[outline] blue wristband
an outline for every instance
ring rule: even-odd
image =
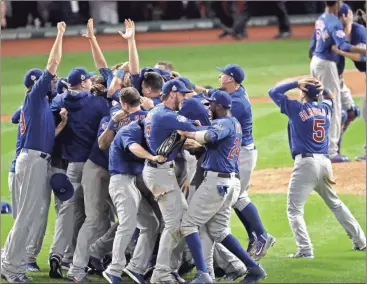
[[[108,124],[108,127],[107,128],[111,130],[116,131],[118,127],[119,122],[118,124],[118,122],[114,122],[111,118]]]
[[[124,70],[118,69],[120,70],[116,70],[114,76],[118,78],[123,79],[124,77],[124,72],[125,74]]]

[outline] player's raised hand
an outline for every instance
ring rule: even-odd
[[[120,110],[118,111],[113,115],[111,119],[115,122],[117,122],[121,120],[127,116],[129,114],[124,110]]]
[[[82,35],[82,36],[90,39],[94,37],[94,27],[93,18],[91,18],[88,20],[87,27],[87,33]]]
[[[162,163],[166,161],[168,159],[163,156],[159,155],[156,156],[155,157],[154,155],[152,160],[155,162]]]
[[[298,81],[298,88],[304,91],[308,91],[305,88],[306,85],[315,85],[316,87],[317,80],[315,78],[311,77],[305,77],[307,78],[303,78]]]
[[[65,22],[61,22],[57,23],[57,28],[59,33],[64,33],[66,29],[66,25]]]
[[[135,25],[133,21],[129,19],[128,19],[124,21],[125,27],[125,33],[124,33],[121,31],[119,31],[119,33],[123,38],[127,40],[134,39],[135,35]]]
[[[140,99],[141,107],[145,110],[149,110],[153,108],[154,108],[154,103],[152,99],[145,97],[141,97]]]

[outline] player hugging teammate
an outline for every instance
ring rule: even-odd
[[[9,187],[12,192],[15,222],[5,244],[1,275],[11,283],[20,283],[30,280],[25,271],[40,271],[36,260],[44,238],[52,190],[55,196],[56,214],[55,231],[49,257],[49,278],[67,278],[74,282],[90,282],[88,275],[94,273],[103,276],[108,283],[121,284],[123,274],[138,283],[185,283],[183,277],[197,267],[193,283],[212,283],[218,277],[231,282],[241,277],[244,283],[256,282],[266,277],[266,271],[258,264],[277,240],[263,226],[260,215],[248,192],[251,174],[256,165],[257,151],[252,133],[252,109],[249,97],[243,84],[246,75],[240,66],[231,63],[220,69],[219,88],[199,87],[175,71],[169,62],[160,61],[153,67],[140,68],[133,21],[125,20],[126,31],[119,34],[128,44],[129,60],[109,68],[94,34],[93,20],[89,19],[85,37],[90,44],[95,65],[100,75],[89,72],[81,67],[73,68],[66,78],[55,79],[56,71],[61,59],[62,39],[66,27],[64,23],[58,23],[58,33],[45,70],[33,69],[26,73],[24,83],[27,89],[23,105],[14,115],[14,123],[19,122],[16,153],[9,178]],[[304,149],[301,142],[291,141],[295,163],[308,162],[317,180],[320,175],[327,178],[325,184],[310,184],[301,197],[293,197],[294,191],[302,187],[304,174],[293,173],[289,188],[288,217],[295,235],[299,251],[290,257],[314,257],[312,247],[301,214],[308,194],[314,189],[318,191],[352,240],[355,250],[364,250],[366,245],[365,237],[357,222],[333,191],[328,146],[328,127],[335,119],[330,92],[316,79],[273,89],[270,96],[290,119],[306,129],[314,147]],[[337,91],[341,88],[334,57],[324,58],[323,44],[317,43],[312,66],[316,66],[314,71],[322,77],[326,65],[333,69],[330,81]],[[232,207],[246,229],[248,238],[248,248],[244,249],[230,231],[230,218]],[[302,103],[290,101],[282,94],[289,88],[298,86],[305,92]],[[342,40],[336,47],[342,50],[357,51]],[[295,118],[290,114],[300,108],[306,108],[304,117]],[[311,117],[307,107],[314,109],[317,115]],[[325,102],[315,100],[324,94]]]

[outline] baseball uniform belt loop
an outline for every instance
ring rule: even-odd
[[[314,154],[310,153],[302,153],[301,156],[303,158],[313,157],[312,158],[314,157]],[[329,155],[325,154],[321,154],[327,158],[329,158]]]
[[[155,163],[157,162],[147,161],[147,165],[151,167],[158,168],[159,168],[160,165],[164,165],[163,164]],[[172,162],[168,162],[172,164],[169,165],[169,168],[173,168],[174,166]]]
[[[21,151],[21,152],[28,153],[34,153],[39,154],[39,156],[43,159],[47,160],[47,162],[50,162],[51,160],[51,155],[40,151],[29,149],[25,149],[24,147]]]

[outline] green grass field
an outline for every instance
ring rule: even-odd
[[[250,197],[258,207],[267,230],[277,238],[276,245],[261,262],[269,275],[263,282],[270,283],[365,283],[366,275],[365,253],[351,251],[352,244],[334,217],[318,196],[312,194],[305,208],[305,217],[315,250],[315,260],[291,260],[286,258],[287,254],[295,252],[296,248],[286,215],[286,194],[258,194]],[[214,86],[218,85],[216,66],[223,66],[229,63],[237,63],[244,67],[246,74],[245,85],[251,98],[267,96],[267,90],[279,80],[309,73],[309,62],[307,56],[308,41],[288,41],[252,43],[239,43],[194,47],[181,47],[139,50],[141,67],[150,66],[159,60],[170,60],[182,75],[186,76],[199,85],[210,84]],[[289,154],[286,128],[287,124],[286,118],[273,103],[253,103],[255,142],[259,152],[257,168],[264,168],[292,166],[292,160]],[[25,90],[22,83],[26,70],[34,67],[45,68],[48,56],[33,56],[31,57],[10,57],[2,58],[2,96],[1,109],[2,115],[9,115],[21,105]],[[13,155],[16,136],[16,126],[3,121],[1,131],[1,200],[11,201],[7,183],[7,175]],[[343,153],[353,158],[362,153],[365,137],[364,121],[358,118],[350,127],[343,141]],[[48,277],[47,256],[52,241],[55,216],[54,209],[51,207],[47,232],[38,262],[42,269],[41,273],[32,274],[35,283],[53,282]],[[77,66],[83,66],[91,70],[95,69],[91,53],[64,54],[58,74],[65,77],[70,69]],[[343,195],[341,197],[364,228],[366,227],[366,200],[363,196]],[[106,51],[105,55],[109,66],[127,59],[127,51]],[[245,232],[237,217],[233,215],[232,230],[245,247],[246,244]],[[5,241],[6,237],[12,225],[11,215],[2,215],[1,246]],[[106,283],[105,279],[91,278],[97,282]],[[361,106],[362,100],[358,97],[355,102]]]

